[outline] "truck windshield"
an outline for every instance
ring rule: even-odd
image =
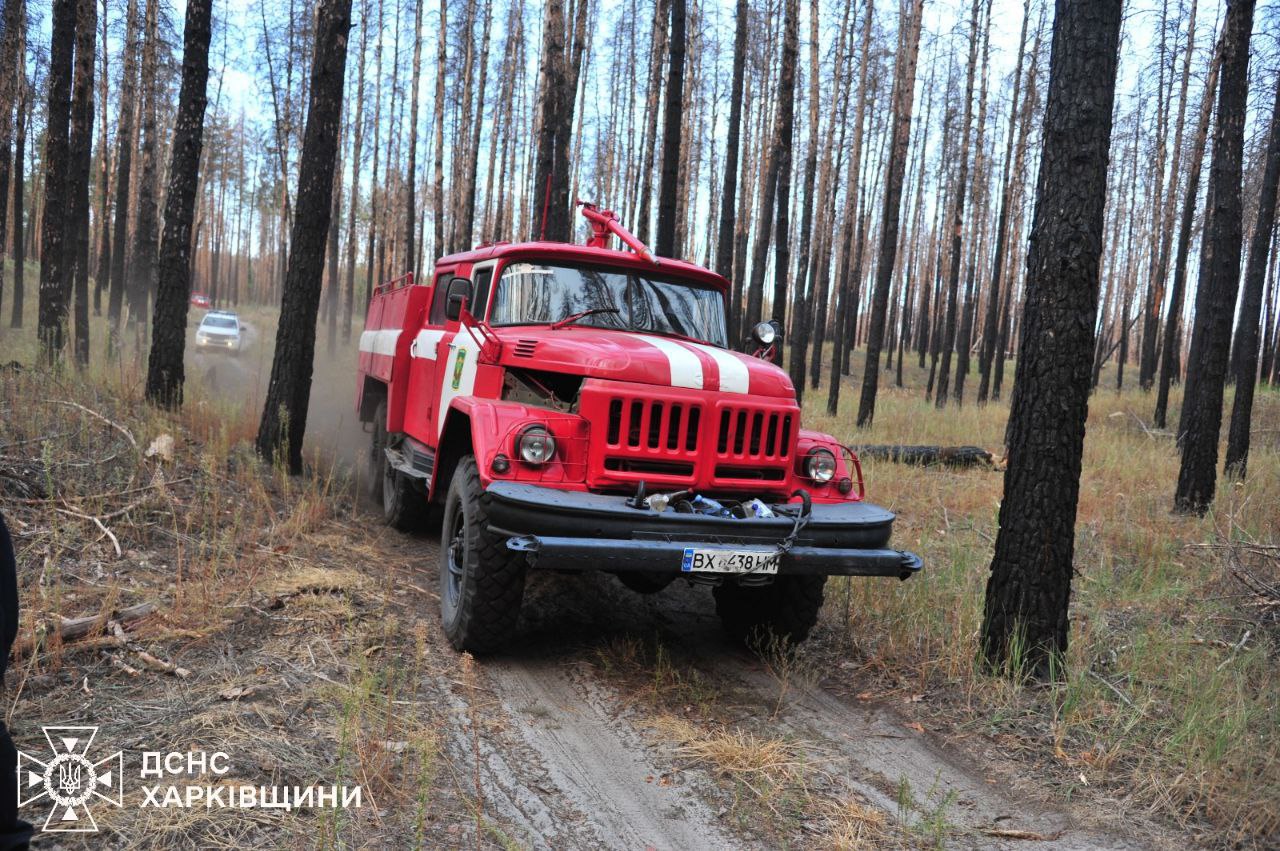
[[[493,302],[489,321],[495,326],[549,324],[573,315],[593,310],[605,311],[582,317],[574,324],[609,329],[677,334],[705,341],[721,347],[726,345],[724,301],[721,292],[687,282],[628,271],[589,267],[575,267],[518,261],[503,269]]]

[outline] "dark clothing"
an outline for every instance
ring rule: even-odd
[[[5,725],[0,721],[0,851],[17,851],[27,848],[33,826],[17,817],[17,752]],[[8,666],[9,654],[17,634],[19,609],[18,603],[15,554],[10,536],[2,514],[0,514],[0,683]]]

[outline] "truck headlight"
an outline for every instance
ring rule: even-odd
[[[519,435],[517,439],[517,450],[522,460],[531,465],[539,466],[545,464],[553,458],[556,446],[555,439],[543,425],[532,425],[525,428]]]
[[[806,460],[805,467],[807,476],[814,481],[821,484],[826,484],[834,478],[836,471],[836,460],[834,454],[827,449],[818,448],[811,451]]]

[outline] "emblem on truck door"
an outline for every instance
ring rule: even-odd
[[[466,354],[466,350],[460,347],[456,355],[452,380],[452,390],[458,390],[460,386]]]

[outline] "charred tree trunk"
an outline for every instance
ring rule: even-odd
[[[773,153],[777,169],[777,182],[774,283],[771,308],[772,318],[782,328],[786,328],[786,312],[790,265],[789,223],[794,127],[795,85],[795,69],[798,50],[799,0],[787,0],[780,75],[777,134]],[[774,348],[777,363],[781,364],[783,345]]]
[[[670,0],[670,28],[668,42],[669,65],[666,86],[662,143],[662,158],[655,238],[655,253],[659,256],[670,257],[674,255],[677,221],[676,206],[681,144],[686,40],[686,12],[684,0]],[[587,0],[577,0],[581,4]]]
[[[142,116],[141,127],[141,167],[136,204],[137,216],[132,255],[129,270],[129,323],[145,322],[150,295],[155,281],[155,267],[158,237],[156,186],[156,159],[158,150],[157,101],[156,81],[158,38],[158,0],[147,0],[145,33],[142,58],[141,81]]]
[[[734,277],[733,263],[738,162],[749,14],[747,0],[737,0],[732,78],[724,171],[720,201],[720,211],[715,270],[724,277]],[[736,299],[732,299],[729,311],[729,329],[737,329],[741,323],[740,317],[741,307]],[[735,281],[735,293],[740,285]]]
[[[945,407],[948,393],[952,355],[956,344],[959,296],[958,292],[964,224],[964,214],[969,178],[969,146],[971,135],[973,90],[978,51],[978,29],[981,12],[980,0],[974,0],[971,12],[970,40],[959,155],[960,159],[953,203],[950,241],[950,260],[948,274],[947,299],[941,349],[941,363],[934,401],[938,409]]]
[[[26,251],[24,215],[26,139],[28,100],[24,49],[17,67],[18,84],[13,177],[12,207],[14,267],[12,309],[10,327],[20,329],[23,325],[23,317],[25,293],[24,280],[24,268]],[[0,197],[0,204],[4,204],[4,199]]]
[[[1242,478],[1246,475],[1249,448],[1253,398],[1258,369],[1258,342],[1264,280],[1274,225],[1277,200],[1277,187],[1280,182],[1280,81],[1277,83],[1256,222],[1251,242],[1245,276],[1239,323],[1234,346],[1236,356],[1235,382],[1236,386],[1226,457],[1226,474]]]
[[[350,341],[353,315],[357,237],[356,230],[363,143],[363,104],[365,93],[365,56],[370,27],[369,10],[369,0],[363,0],[360,22],[360,38],[359,67],[356,95],[356,112],[353,124],[352,179],[347,227],[346,260],[346,277],[342,316],[342,339],[345,344]]]
[[[25,72],[25,55],[19,52],[22,47],[22,33],[25,29],[25,13],[22,0],[7,0],[0,16],[0,66],[10,70],[0,82],[0,314],[3,308],[5,276],[6,238],[8,234],[7,201],[11,176],[10,164],[12,155],[15,106],[18,100],[18,90]],[[21,172],[22,161],[17,159],[13,172]],[[20,112],[17,120],[22,121]]]
[[[313,367],[317,316],[338,144],[348,37],[351,23],[351,0],[321,0],[316,15],[316,32],[310,80],[309,102],[299,175],[297,212],[294,221],[271,375],[256,444],[258,452],[263,458],[284,462],[293,475],[302,471],[302,443],[306,428]]]
[[[64,345],[68,307],[64,284],[69,266],[71,241],[66,233],[69,165],[69,129],[73,55],[78,0],[55,0],[52,10],[52,25],[48,72],[48,97],[44,167],[44,212],[42,224],[38,330],[42,359],[52,364],[61,358]]]
[[[1197,131],[1190,160],[1186,194],[1184,199],[1174,264],[1174,278],[1170,293],[1164,334],[1162,340],[1157,400],[1152,423],[1158,428],[1166,428],[1169,392],[1177,367],[1178,327],[1184,298],[1187,266],[1204,155],[1222,56],[1219,49],[1211,62],[1199,114]]]
[[[424,0],[415,0],[413,50],[407,168],[404,190],[405,207],[404,236],[404,268],[411,271],[415,268],[416,248],[415,244],[417,216],[415,204],[417,189],[417,139],[422,46],[422,13]],[[337,244],[329,244],[330,253],[337,252]]]
[[[893,109],[893,126],[887,173],[878,262],[868,335],[867,350],[857,422],[858,427],[868,427],[873,420],[880,367],[880,355],[884,337],[886,314],[890,286],[894,272],[899,232],[900,208],[909,143],[917,58],[923,11],[923,0],[913,0],[910,20],[901,22],[904,34],[898,55],[892,99]]]
[[[1225,381],[1227,374],[1231,332],[1239,282],[1242,241],[1242,210],[1241,191],[1244,124],[1246,116],[1249,48],[1254,8],[1254,0],[1229,0],[1222,42],[1222,62],[1210,179],[1212,202],[1206,223],[1205,252],[1197,295],[1194,324],[1187,364],[1186,393],[1178,432],[1182,456],[1174,508],[1181,512],[1204,514],[1214,498]]]
[[[1029,673],[1043,679],[1066,651],[1076,515],[1098,297],[1108,166],[1122,4],[1119,0],[1057,0],[1054,25],[1048,99],[1044,123],[1044,145],[1028,259],[1025,315],[1010,418],[1008,459],[994,555],[986,595],[980,648],[991,667],[1018,664],[1015,676]]]
[[[127,245],[132,177],[132,165],[137,73],[139,44],[138,39],[137,0],[128,0],[126,11],[126,28],[116,144],[116,172],[112,244],[113,248],[109,277],[108,324],[110,337],[114,342],[123,309],[125,292],[127,288]]]
[[[563,0],[550,0],[546,3],[542,50],[542,73],[540,115],[540,131],[538,135],[533,197],[531,203],[533,211],[531,240],[568,241],[571,230],[568,206],[568,174],[556,174],[559,147],[568,145],[567,133],[571,115],[566,118],[565,103],[565,13]]]
[[[183,402],[184,352],[190,296],[190,247],[201,156],[207,96],[208,58],[211,33],[211,0],[187,0],[182,78],[174,130],[164,214],[164,227],[157,260],[157,290],[145,394],[149,402],[164,408],[179,408]]]
[[[74,331],[73,350],[75,363],[80,367],[87,366],[89,358],[89,188],[92,159],[94,62],[97,30],[96,0],[78,0],[76,29],[75,64],[68,153],[69,163],[67,220],[64,237],[71,256],[65,288],[74,299]]]

